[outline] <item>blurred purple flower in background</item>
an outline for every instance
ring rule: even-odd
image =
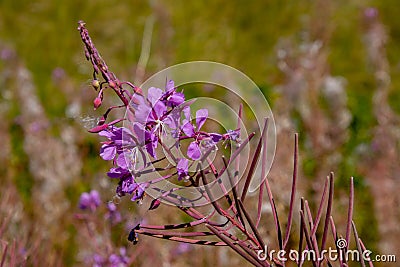
[[[53,81],[59,81],[64,78],[65,78],[66,74],[64,69],[60,67],[55,67],[57,68],[53,69],[52,76]]]
[[[98,208],[101,203],[101,201],[99,193],[95,190],[91,190],[89,193],[85,192],[81,194],[79,202],[79,208],[83,210],[90,209],[88,210],[94,211]]]
[[[107,212],[105,216],[106,220],[109,220],[112,225],[118,224],[118,223],[122,221],[122,218],[120,213],[117,209],[117,207],[113,202],[109,202],[108,204],[107,202]]]
[[[193,248],[190,244],[186,243],[179,243],[175,248],[171,250],[171,257],[174,258],[179,256],[192,250]]]
[[[117,253],[113,253],[109,256],[107,255],[93,254],[90,259],[88,259],[92,264],[93,267],[125,267],[129,265],[129,257],[127,257],[126,252],[126,248],[124,247],[120,247],[118,255]]]
[[[378,15],[378,10],[376,8],[372,7],[369,7],[364,10],[364,16],[370,19],[376,18]]]
[[[91,266],[96,267],[101,267],[105,266],[106,261],[102,256],[98,254],[94,254],[92,259],[93,261],[93,265]]]
[[[109,266],[112,267],[121,267],[128,266],[129,260],[129,259],[126,255],[126,249],[125,247],[121,247],[119,252],[119,256],[118,254],[111,254],[109,258]]]

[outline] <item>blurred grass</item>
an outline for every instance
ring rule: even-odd
[[[156,17],[147,76],[169,65],[192,60],[213,60],[230,65],[249,75],[264,91],[273,106],[276,97],[270,88],[284,79],[276,66],[276,46],[281,39],[288,37],[300,38],[309,29],[310,17],[315,16],[314,1],[229,1],[218,0],[209,2],[193,1],[121,1],[117,3],[108,0],[96,1],[25,1],[1,0],[0,5],[0,39],[14,47],[33,75],[40,99],[49,118],[55,120],[65,117],[65,109],[68,103],[64,94],[52,81],[52,71],[58,67],[63,68],[78,88],[87,82],[91,75],[91,69],[84,57],[83,48],[76,28],[78,19],[85,21],[98,48],[104,58],[115,73],[124,78],[132,80],[141,49],[143,30],[146,19],[151,15]],[[341,149],[343,159],[337,172],[339,177],[360,176],[355,165],[359,159],[356,152],[358,146],[371,141],[371,129],[376,123],[372,113],[371,97],[375,87],[372,71],[367,67],[366,52],[363,46],[363,33],[362,10],[368,4],[379,8],[380,15],[390,34],[387,52],[391,67],[392,82],[390,96],[390,104],[396,112],[400,114],[400,60],[400,21],[398,17],[398,0],[376,1],[353,1],[335,1],[329,24],[332,28],[328,59],[332,75],[344,76],[347,80],[348,106],[353,116],[350,128],[350,139]],[[12,147],[11,166],[13,179],[25,203],[29,203],[32,181],[28,168],[29,160],[22,147],[23,132],[13,123],[10,129]],[[84,159],[83,180],[66,189],[68,198],[75,204],[81,191],[88,189],[94,174],[107,167],[98,157],[98,139],[83,137],[80,148]],[[376,242],[376,224],[369,216],[367,209],[373,201],[365,194],[358,194],[357,199],[356,219],[360,226],[361,237],[366,235],[366,242]],[[306,156],[303,168],[307,176],[313,177],[317,160]],[[70,245],[64,255],[66,265],[73,265],[74,246]],[[362,180],[355,188],[361,192],[368,190]],[[18,115],[18,110],[11,110],[10,121]],[[67,230],[73,235],[77,233],[70,226]],[[343,178],[338,184],[347,189]],[[292,119],[296,122],[296,113]],[[301,125],[297,124],[301,132]]]

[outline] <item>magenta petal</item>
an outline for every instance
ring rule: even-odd
[[[166,88],[165,88],[167,92],[175,89],[174,81],[173,80],[169,80],[166,85]]]
[[[239,139],[240,135],[240,129],[235,129],[237,130],[228,130],[226,134],[224,134],[225,137],[232,140],[233,141],[237,141]]]
[[[196,118],[197,130],[199,130],[203,125],[208,117],[208,110],[206,109],[201,109],[196,112]]]
[[[111,168],[108,173],[107,172],[108,177],[113,178],[121,178],[130,174],[130,172],[126,169],[124,169],[119,167],[115,168],[116,167],[112,168]]]
[[[135,123],[133,126],[134,133],[136,134],[137,140],[138,138],[139,143],[143,143],[145,140],[145,130],[143,125],[138,123]]]
[[[138,188],[138,184],[135,183],[132,178],[130,178],[122,181],[121,186],[121,190],[123,193],[127,193],[129,194],[136,190]]]
[[[148,131],[145,131],[144,135],[145,133],[146,150],[152,157],[156,159],[157,158],[155,150],[156,147],[157,149],[158,141],[158,137],[154,134]]]
[[[156,102],[158,102],[163,94],[163,91],[161,89],[153,87],[152,87],[148,89],[148,94],[147,98],[152,105],[154,106]]]
[[[100,156],[105,160],[110,160],[114,159],[114,158],[116,154],[116,147],[113,145],[103,145],[101,148],[100,152]]]
[[[163,121],[165,125],[166,125],[171,129],[176,129],[176,123],[171,115],[170,115],[166,117]]]
[[[157,148],[158,141],[156,136],[154,135],[152,135],[151,139],[146,139],[146,150],[152,157],[156,159],[157,158],[155,150],[156,146]],[[154,137],[156,138],[153,138]]]
[[[215,133],[211,133],[210,136],[212,140],[214,143],[218,143],[223,137],[221,134]]]
[[[119,155],[116,161],[117,166],[118,166],[124,169],[128,169],[127,159],[126,158],[124,153],[123,153]]]
[[[135,115],[137,122],[145,124],[148,120],[151,112],[151,108],[145,104],[140,104],[135,111]]]
[[[174,106],[178,106],[184,102],[185,100],[184,94],[182,93],[173,93],[168,99],[168,101],[169,105]]]
[[[201,153],[199,145],[196,143],[198,142],[192,141],[188,148],[187,154],[191,159],[196,160],[200,159],[201,155]]]
[[[188,175],[188,163],[189,163],[187,159],[185,158],[180,158],[176,167],[178,174],[178,180],[180,180],[184,178]]]
[[[142,183],[141,185],[137,186],[135,193],[132,197],[131,200],[134,201],[138,200],[143,198],[143,195],[145,191],[145,187]]]
[[[180,120],[181,116],[180,111],[179,109],[173,109],[165,119],[163,120],[166,125],[171,129],[176,129],[178,128],[180,124]]]
[[[188,160],[184,158],[180,158],[182,159],[179,159],[177,166],[176,166],[178,170],[182,170],[187,171],[188,169]]]
[[[155,110],[156,118],[153,119],[160,119],[164,114],[167,110],[167,109],[163,102],[159,101],[158,101],[154,104],[153,108],[154,112]]]
[[[191,121],[190,110],[190,106],[185,106],[182,111],[183,111],[185,117],[187,121]]]
[[[194,128],[192,124],[190,122],[186,122],[186,124],[185,122],[182,128],[182,130],[188,137],[192,137],[193,136],[195,132],[194,133]]]
[[[99,132],[98,135],[101,136],[107,137],[109,139],[113,138],[115,136],[113,132],[107,130],[103,130]]]
[[[178,171],[180,171],[187,172],[188,170],[188,160],[185,158],[181,158],[181,160],[180,158],[176,167]]]

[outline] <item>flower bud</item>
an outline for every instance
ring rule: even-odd
[[[92,82],[92,84],[93,88],[97,91],[99,89],[100,85],[99,81],[96,79],[95,78]]]
[[[116,83],[113,81],[109,81],[109,85],[111,88],[115,88],[116,87]]]
[[[103,116],[102,116],[99,118],[98,125],[102,125],[106,122],[106,118]]]
[[[102,103],[102,101],[100,97],[96,97],[93,103],[94,105],[94,109],[96,110],[99,106],[100,108],[100,106]]]

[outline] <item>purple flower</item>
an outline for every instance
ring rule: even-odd
[[[171,110],[166,118],[163,119],[163,124],[167,126],[168,126],[169,134],[171,134],[174,139],[179,140],[180,129],[181,109],[179,108],[173,108],[175,109]],[[164,130],[167,129],[164,126]],[[163,134],[167,133],[165,131],[163,133]]]
[[[151,107],[146,99],[142,96],[138,98],[136,104],[135,102],[133,107],[135,111],[135,121],[144,125],[147,123],[147,120],[151,110]]]
[[[152,123],[150,122],[158,123],[158,121],[162,121],[163,118],[167,110],[167,106],[160,100],[162,93],[161,89],[156,88],[152,87],[151,89],[150,87],[148,94],[148,98],[152,106],[151,105],[152,108],[147,119],[147,123]]]
[[[183,119],[182,124],[182,130],[185,134],[185,135],[189,137],[193,137],[195,133],[194,127],[191,123],[190,106],[185,106],[182,111],[184,111],[183,112],[185,119]]]
[[[105,266],[106,261],[102,256],[98,254],[94,254],[92,259],[93,261],[93,265],[91,266],[96,267],[101,267]]]
[[[134,178],[131,176],[121,179],[119,183],[116,191],[118,195],[123,196],[127,194],[132,194],[138,187],[138,185],[135,181],[134,183]]]
[[[114,225],[118,223],[122,220],[120,212],[117,210],[117,206],[114,203],[110,202],[108,203],[107,204],[107,213],[105,216],[106,220],[109,220],[112,225]]]
[[[378,10],[376,8],[372,7],[369,7],[365,9],[364,12],[365,17],[370,18],[368,19],[373,19],[377,17],[378,15]]]
[[[200,129],[203,125],[208,117],[208,110],[206,109],[201,109],[196,112],[196,118],[197,130],[199,131]]]
[[[178,106],[184,102],[185,100],[184,94],[179,92],[176,92],[176,88],[173,80],[169,80],[167,84],[166,85],[166,91],[163,95],[163,97],[165,100],[166,105],[170,107],[174,107]]]
[[[207,109],[198,109],[194,120],[192,120],[190,106],[195,100],[185,102],[185,98],[183,92],[178,92],[173,81],[169,79],[164,90],[154,87],[149,88],[147,97],[136,93],[132,97],[129,106],[130,113],[123,119],[118,119],[105,125],[108,111],[103,116],[103,122],[95,129],[99,135],[108,138],[101,145],[100,156],[105,160],[112,161],[113,165],[107,174],[111,178],[118,178],[119,182],[116,191],[119,196],[130,195],[132,201],[142,200],[145,190],[151,183],[136,183],[135,178],[149,166],[146,155],[150,155],[153,159],[157,159],[156,151],[159,143],[168,148],[175,146],[179,148],[181,140],[191,139],[187,151],[188,158],[179,159],[176,168],[179,181],[188,177],[189,159],[198,160],[202,157],[202,149],[215,147],[218,142],[228,140],[236,141],[239,137],[239,131],[229,131],[224,134],[206,132],[201,130],[209,115]],[[113,125],[123,120],[127,120],[130,124],[126,127],[117,127]],[[107,206],[109,210],[107,214],[110,219],[115,215],[112,204]],[[90,202],[90,197],[84,195],[82,203]],[[142,157],[143,161],[138,161],[138,157]]]
[[[111,254],[109,258],[109,265],[111,267],[123,267],[128,266],[129,261],[129,257],[126,256],[126,250],[123,246],[122,248],[121,246],[119,255],[115,254]]]
[[[144,195],[145,189],[147,188],[148,184],[144,183],[136,183],[133,178],[134,177],[130,176],[123,179],[121,179],[117,187],[116,193],[120,196],[124,196],[127,194],[132,194],[132,198],[131,199],[132,201],[136,201],[142,199]]]
[[[143,199],[144,193],[147,186],[146,184],[142,184],[138,185],[131,199],[133,201],[138,201],[142,199]]]
[[[183,254],[188,252],[194,248],[189,244],[187,243],[179,243],[175,248],[171,250],[171,254],[173,257],[177,257]]]
[[[178,174],[178,180],[180,180],[185,179],[188,175],[188,160],[184,158],[180,158],[182,159],[179,159],[177,166],[176,166]]]
[[[79,202],[79,208],[83,210],[89,209],[94,212],[101,203],[101,200],[99,194],[96,190],[91,190],[89,193],[85,192],[81,194]]]
[[[152,132],[153,131],[146,130],[144,126],[142,124],[136,123],[135,123],[133,127],[134,127],[134,131],[140,144],[145,146],[147,152],[154,158],[156,158],[156,154],[155,150],[157,147],[158,143],[158,139],[157,135]]]
[[[195,127],[191,124],[190,120],[190,107],[188,106],[183,109],[183,110],[185,117],[183,121],[182,131],[184,132],[186,136],[196,139],[189,144],[187,154],[191,159],[196,160],[200,159],[201,155],[201,151],[200,148],[199,143],[203,137],[203,133],[200,133],[200,129],[204,124],[206,120],[208,117],[208,110],[206,109],[201,109],[196,112],[196,117],[197,131],[195,131]]]
[[[60,67],[55,67],[57,68],[53,69],[52,75],[52,79],[56,82],[61,80],[61,79],[65,78],[66,74],[64,69]]]
[[[190,107],[188,106],[183,109],[183,111],[185,118],[183,121],[181,129],[184,134],[188,137],[196,139],[189,144],[187,152],[188,157],[194,160],[199,160],[201,157],[202,151],[201,153],[200,142],[202,146],[207,148],[215,146],[219,141],[224,140],[229,140],[238,141],[240,133],[240,129],[234,130],[230,130],[225,134],[222,135],[217,133],[207,133],[199,130],[204,124],[208,117],[208,109],[201,109],[196,112],[196,127],[192,125],[191,121],[190,112]]]
[[[201,152],[198,141],[194,141],[190,143],[188,147],[187,154],[191,159],[195,160],[199,160],[201,157]]]
[[[212,133],[210,135],[211,139],[214,143],[218,143],[221,139],[222,141],[223,135],[216,133]]]
[[[159,88],[151,87],[148,91],[147,101],[140,102],[135,113],[138,122],[144,125],[149,125],[157,124],[157,122],[162,120],[163,116],[167,110],[167,106],[160,100],[163,95],[163,91]]]
[[[175,91],[174,83],[173,81],[169,81],[166,86],[166,90],[164,93],[161,89],[153,87],[149,88],[147,97],[147,101],[139,101],[135,111],[136,121],[144,125],[153,127],[158,125],[163,122],[167,123],[171,119],[165,120],[169,117],[168,113],[172,112],[174,109],[185,101],[184,95]],[[173,108],[168,110],[168,107]]]
[[[134,146],[135,144],[132,133],[128,129],[121,127],[122,128],[116,127],[110,127],[110,128],[99,132],[98,134],[107,138],[110,141],[103,142],[100,152],[100,156],[105,160],[113,160],[117,154],[121,154],[125,146],[130,147]]]
[[[237,130],[228,130],[226,134],[223,135],[223,138],[226,140],[230,139],[230,140],[238,142],[239,141],[240,133],[240,129],[235,129]]]
[[[122,179],[125,178],[132,177],[132,176],[131,172],[127,169],[126,169],[119,167],[114,167],[110,169],[110,171],[106,174],[111,178],[118,178]]]
[[[147,98],[142,97],[136,98],[133,104],[133,107],[135,111],[133,126],[133,130],[137,137],[140,146],[144,146],[146,150],[153,158],[157,158],[156,151],[161,135],[166,135],[166,127],[167,125],[173,137],[177,139],[179,136],[179,130],[180,110],[177,106],[183,103],[185,99],[183,94],[176,92],[173,81],[169,81],[166,86],[166,91],[153,87],[149,88]],[[105,158],[111,158],[115,157],[115,152],[109,148],[109,144],[105,144],[103,149]]]

